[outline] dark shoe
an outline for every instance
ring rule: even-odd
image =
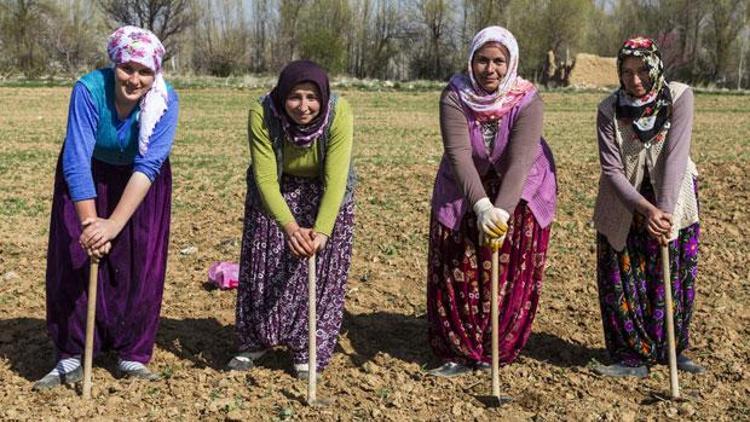
[[[82,367],[79,367],[68,373],[64,373],[60,375],[48,374],[41,379],[35,382],[32,388],[33,391],[41,391],[46,390],[65,384],[74,384],[81,381],[83,377]]]
[[[633,377],[644,378],[648,376],[649,371],[646,365],[638,366],[627,366],[622,363],[617,363],[612,365],[599,365],[594,367],[593,371],[598,374],[603,376],[618,377]]]
[[[493,366],[489,363],[483,362],[477,362],[475,365],[475,370],[480,371],[487,372],[491,372]]]
[[[161,379],[161,377],[158,373],[154,373],[144,366],[144,367],[136,369],[130,370],[125,370],[119,369],[118,371],[121,378],[132,378],[144,380],[149,381],[157,381]]]
[[[233,357],[227,365],[228,370],[239,371],[247,371],[251,369],[255,366],[253,359],[250,357],[250,353],[244,352],[240,353]]]
[[[428,371],[429,375],[440,377],[450,378],[462,375],[472,371],[472,369],[464,365],[452,362],[447,362],[439,367]]]
[[[704,368],[693,361],[689,358],[683,355],[679,355],[677,358],[677,367],[679,370],[693,374],[700,374],[706,372],[705,368]]]

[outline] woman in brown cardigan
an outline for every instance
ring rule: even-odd
[[[625,42],[618,55],[617,64],[621,87],[598,106],[597,130],[601,167],[601,176],[594,218],[597,233],[597,279],[606,347],[615,364],[595,367],[595,372],[609,376],[648,376],[648,365],[665,362],[667,355],[665,323],[665,298],[661,275],[660,244],[669,246],[677,351],[679,369],[698,374],[705,370],[682,353],[688,348],[689,324],[692,316],[697,270],[699,229],[696,167],[689,156],[693,114],[693,93],[687,85],[665,81],[660,53],[652,39],[634,38]]]

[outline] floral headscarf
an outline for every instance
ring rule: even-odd
[[[162,59],[165,53],[165,49],[157,36],[148,30],[133,26],[123,26],[110,35],[107,44],[107,52],[113,65],[118,65],[133,62],[143,65],[154,71],[155,77],[153,85],[140,100],[140,107],[139,153],[144,156],[148,148],[149,141],[155,126],[168,107],[168,94],[162,71]]]
[[[457,74],[452,77],[449,84],[457,91],[463,104],[469,108],[479,122],[496,121],[500,119],[512,109],[528,92],[534,89],[533,84],[517,75],[519,59],[519,53],[517,41],[510,31],[500,26],[490,26],[477,33],[472,40],[468,62],[468,76],[463,74]],[[498,43],[504,46],[510,55],[507,72],[494,93],[486,93],[478,83],[473,73],[472,61],[476,52],[486,44],[492,42]]]
[[[642,37],[637,37],[625,41],[617,55],[617,69],[620,82],[620,88],[617,93],[616,114],[618,118],[632,119],[633,130],[642,142],[649,142],[661,129],[669,129],[672,100],[669,88],[664,76],[664,68],[660,53],[654,40]],[[648,69],[650,81],[645,86],[648,91],[643,97],[634,98],[626,92],[622,79],[622,64],[627,57],[634,57],[641,58]]]

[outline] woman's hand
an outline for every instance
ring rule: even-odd
[[[328,240],[328,236],[322,233],[316,232],[314,232],[314,241],[313,243],[314,249],[317,253],[318,252],[325,248],[326,245]]]
[[[100,260],[105,255],[109,253],[111,249],[111,242],[106,242],[102,247],[98,248],[84,248],[86,252],[89,257],[95,257]]]
[[[672,215],[662,211],[658,208],[653,206],[649,208],[649,209],[646,215],[647,219],[647,230],[649,234],[663,245],[667,242],[670,236],[672,228]]]
[[[312,229],[299,227],[296,222],[292,222],[285,225],[284,228],[287,239],[287,243],[293,254],[298,257],[311,257],[315,250],[315,233]]]
[[[505,235],[497,237],[495,236],[489,236],[480,230],[479,235],[479,247],[485,247],[489,246],[493,250],[499,250],[502,246],[505,240]]]
[[[102,250],[103,246],[108,243],[116,237],[122,229],[122,225],[111,219],[104,219],[98,218],[87,218],[82,223],[83,231],[79,239],[81,244],[85,249],[93,251],[96,250]]]
[[[509,218],[508,212],[500,208],[495,207],[486,197],[477,201],[473,207],[474,211],[477,216],[477,225],[480,231],[490,238],[501,237],[507,232],[507,222]]]

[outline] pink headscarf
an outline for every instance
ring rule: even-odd
[[[143,156],[147,151],[150,138],[156,125],[168,107],[168,94],[162,71],[162,60],[165,50],[157,36],[148,30],[133,26],[124,26],[117,29],[109,38],[107,44],[107,51],[112,64],[117,65],[133,62],[143,65],[154,71],[155,77],[153,85],[140,100],[140,110],[139,153]]]
[[[458,93],[463,104],[469,108],[479,122],[499,120],[513,108],[529,91],[535,89],[532,83],[520,77],[517,73],[519,58],[518,45],[514,36],[505,28],[498,26],[490,26],[477,33],[472,40],[468,62],[468,76],[464,74],[455,74],[449,82]],[[486,44],[494,41],[504,46],[510,55],[507,72],[494,93],[487,94],[479,84],[473,74],[472,61],[476,52]]]

